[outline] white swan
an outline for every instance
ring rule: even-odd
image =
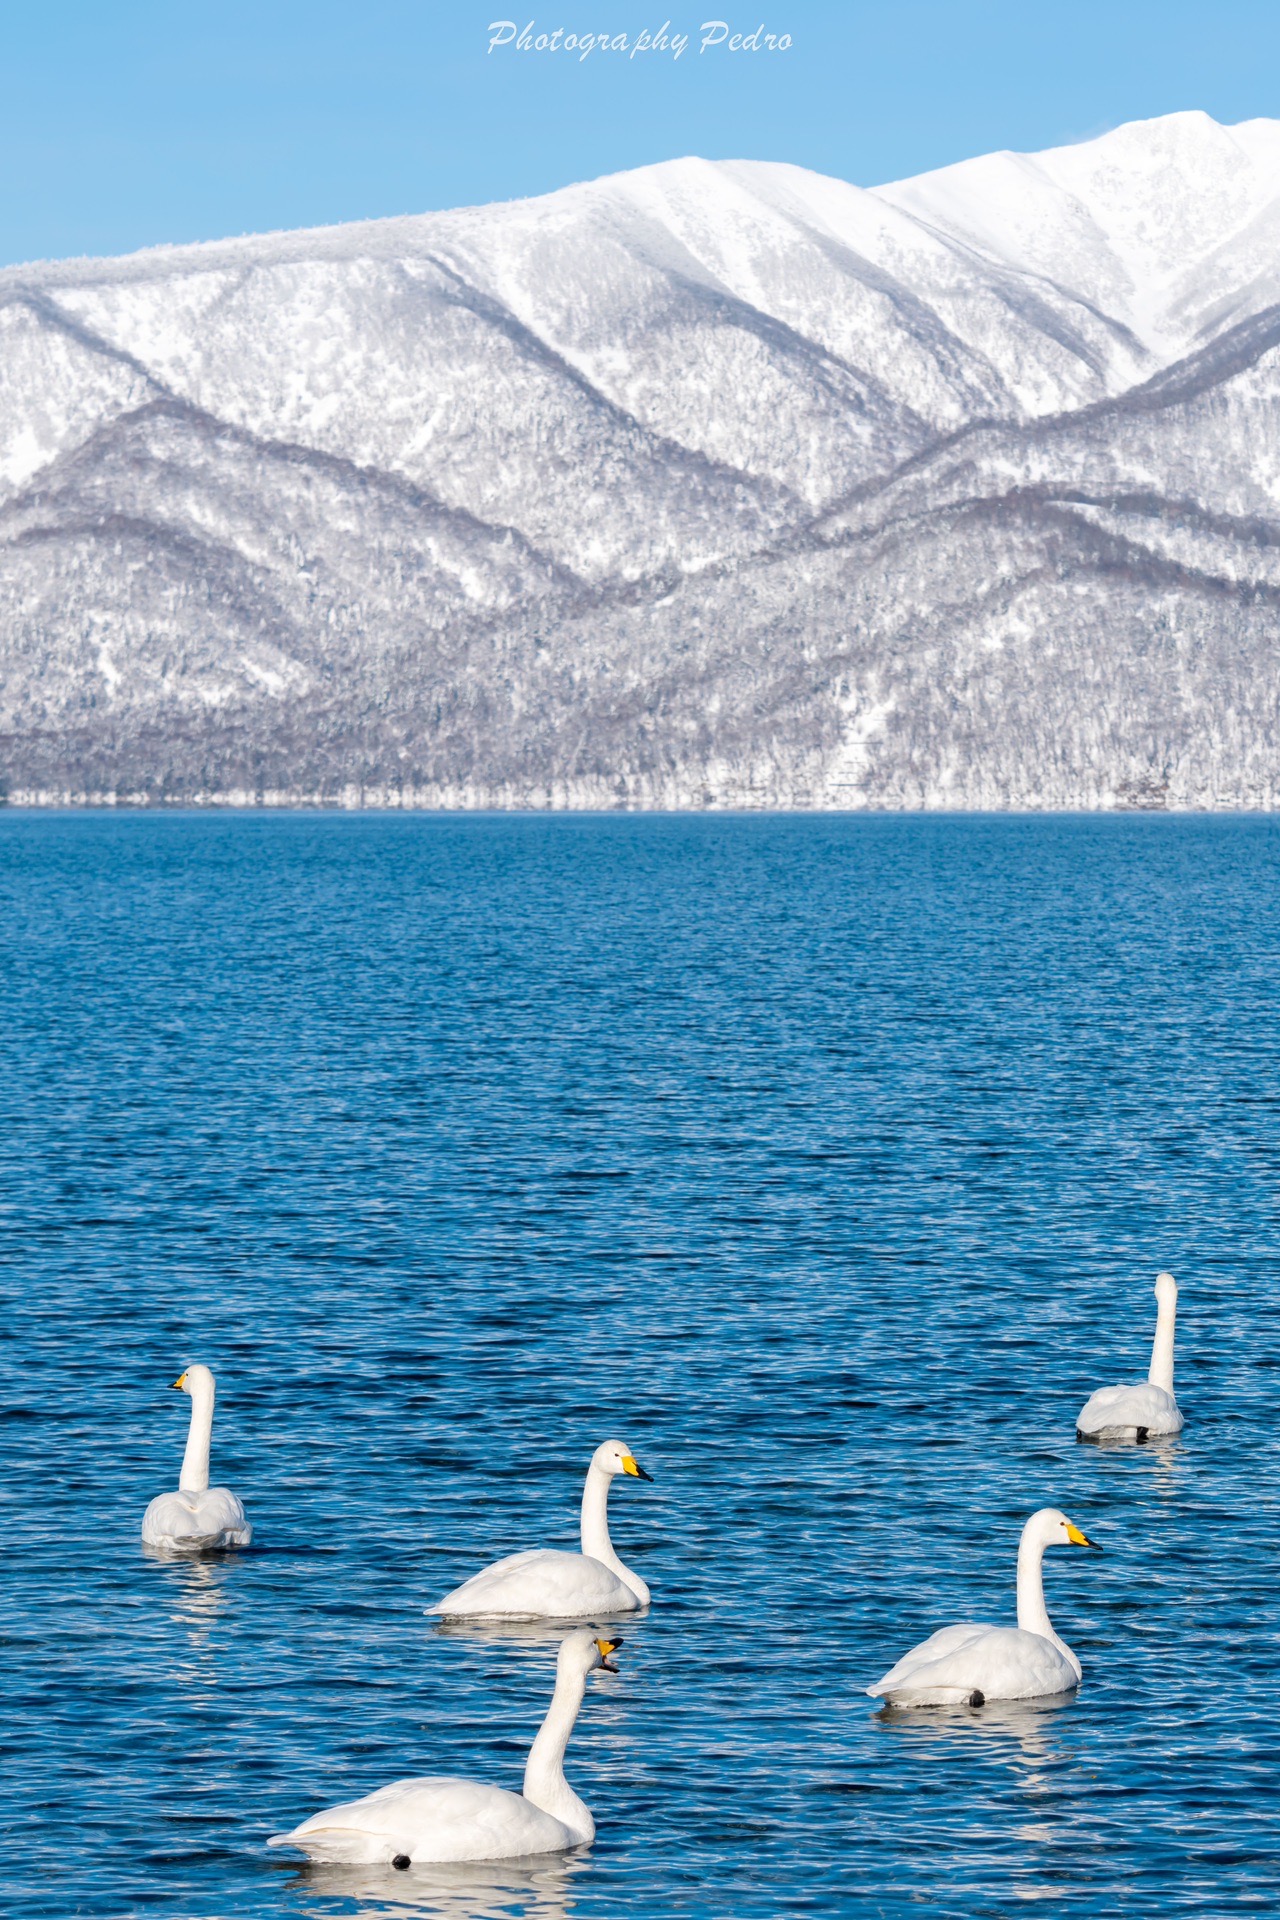
[[[1075,1690],[1081,1679],[1081,1663],[1051,1627],[1044,1600],[1041,1562],[1046,1546],[1069,1543],[1099,1549],[1057,1509],[1040,1509],[1029,1518],[1022,1531],[1017,1566],[1017,1629],[970,1623],[941,1629],[904,1655],[867,1693],[895,1706],[982,1705],[987,1701],[1046,1698]]]
[[[651,1591],[642,1579],[623,1564],[613,1549],[607,1522],[607,1501],[611,1480],[619,1474],[652,1480],[623,1443],[609,1440],[596,1449],[587,1474],[581,1506],[580,1554],[551,1549],[527,1550],[499,1560],[466,1581],[425,1611],[450,1618],[511,1616],[561,1619],[632,1612],[649,1604]]]
[[[1174,1344],[1178,1288],[1173,1276],[1166,1271],[1157,1276],[1154,1292],[1159,1305],[1148,1382],[1100,1389],[1090,1397],[1076,1420],[1077,1438],[1126,1438],[1144,1442],[1149,1436],[1174,1434],[1182,1430],[1184,1421],[1173,1392]]]
[[[215,1393],[214,1377],[206,1366],[195,1365],[187,1369],[172,1385],[188,1393],[192,1402],[190,1427],[177,1491],[160,1494],[150,1502],[143,1519],[141,1535],[144,1545],[172,1551],[197,1552],[247,1546],[253,1534],[240,1501],[229,1489],[209,1487],[209,1457]]]
[[[607,1657],[623,1642],[598,1638],[590,1628],[569,1633],[558,1650],[556,1682],[550,1706],[527,1759],[522,1793],[459,1778],[433,1776],[396,1781],[356,1801],[325,1809],[287,1833],[270,1836],[269,1846],[294,1846],[321,1862],[413,1864],[507,1859],[562,1850],[592,1841],[596,1829],[592,1814],[566,1781],[562,1760],[583,1699],[587,1673],[599,1668],[615,1672]]]

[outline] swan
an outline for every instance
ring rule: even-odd
[[[208,1367],[194,1364],[173,1383],[174,1389],[188,1392],[192,1402],[190,1426],[177,1490],[156,1496],[146,1508],[140,1535],[145,1546],[173,1551],[198,1552],[248,1546],[253,1533],[240,1500],[228,1489],[209,1487],[209,1457],[216,1382]]]
[[[1042,1698],[1074,1691],[1082,1677],[1081,1663],[1052,1628],[1043,1599],[1042,1563],[1045,1547],[1067,1543],[1099,1549],[1060,1510],[1044,1508],[1031,1515],[1022,1530],[1017,1567],[1017,1629],[970,1623],[943,1628],[905,1654],[867,1693],[893,1706],[982,1705],[987,1701]]]
[[[610,1481],[619,1474],[652,1481],[626,1446],[619,1441],[605,1441],[595,1450],[587,1474],[581,1506],[581,1553],[549,1549],[527,1550],[497,1561],[455,1588],[426,1612],[448,1618],[511,1616],[563,1619],[638,1611],[650,1603],[650,1591],[645,1582],[622,1563],[612,1546],[606,1517]]]
[[[1158,1303],[1157,1322],[1147,1382],[1099,1389],[1090,1397],[1076,1420],[1077,1439],[1112,1437],[1145,1441],[1149,1436],[1174,1434],[1182,1430],[1184,1421],[1173,1392],[1174,1342],[1178,1288],[1173,1275],[1164,1271],[1158,1275],[1154,1291]]]
[[[331,1863],[382,1863],[405,1869],[413,1864],[507,1859],[562,1850],[591,1842],[596,1832],[593,1816],[565,1779],[563,1762],[568,1740],[583,1700],[587,1674],[596,1669],[617,1672],[608,1659],[623,1641],[598,1638],[593,1627],[570,1632],[558,1649],[555,1687],[549,1709],[528,1755],[522,1793],[460,1778],[431,1776],[398,1780],[358,1800],[321,1811],[290,1832],[270,1836],[268,1846],[296,1846],[313,1860]]]

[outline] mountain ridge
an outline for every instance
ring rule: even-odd
[[[1168,116],[1036,156],[992,155],[870,190],[778,163],[671,161],[524,202],[0,271],[0,781],[12,803],[362,804],[472,806],[1274,806],[1280,786],[1277,638],[1280,454],[1274,455],[1280,341],[1280,122],[1224,127],[1197,113]]]

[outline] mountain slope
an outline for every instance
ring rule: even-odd
[[[320,801],[418,805],[1272,806],[1280,789],[1276,656],[1280,635],[1280,125],[1179,114],[1038,156],[994,155],[871,192],[775,164],[680,161],[572,188],[541,201],[0,272],[0,776],[11,800]]]

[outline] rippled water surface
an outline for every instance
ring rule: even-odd
[[[1280,1906],[1280,1581],[1276,1576],[1279,837],[1268,820],[200,817],[0,817],[3,1637],[3,1879],[14,1915],[551,1916],[1009,1915],[1036,1901],[1056,1916],[1272,1913]],[[304,1870],[263,1841],[311,1810],[409,1772],[460,1771],[515,1786],[549,1691],[555,1636],[441,1631],[422,1608],[485,1560],[527,1544],[573,1544],[582,1472],[596,1442],[623,1437],[656,1478],[613,1488],[614,1537],[655,1588],[652,1613],[626,1627],[620,1674],[591,1682],[567,1770],[600,1821],[596,1845],[563,1861],[429,1872]],[[1061,1707],[884,1716],[862,1691],[916,1638],[953,1618],[1011,1618],[1018,1528],[1042,1503],[1061,1505],[1106,1551],[1048,1556],[1049,1610],[1086,1669],[1079,1698]],[[257,1534],[248,1553],[177,1566],[145,1559],[136,1536],[148,1497],[176,1482],[189,1405],[168,1383],[197,1358],[219,1376],[213,1475],[242,1494]],[[1181,1281],[1177,1387],[1189,1419],[1180,1441],[1128,1450],[1076,1445],[1073,1417],[1091,1388],[1146,1372],[1159,1268]]]

